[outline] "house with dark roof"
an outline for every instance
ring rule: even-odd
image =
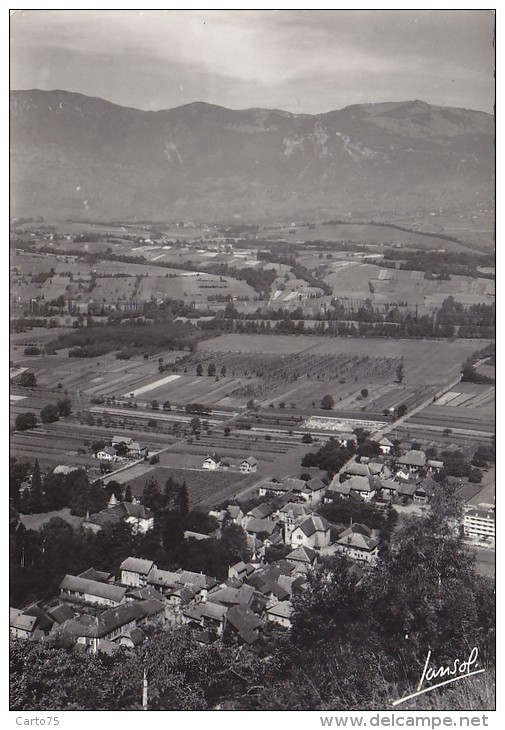
[[[259,568],[255,573],[248,578],[249,585],[254,587],[256,591],[266,597],[270,601],[276,602],[290,597],[290,583],[288,588],[287,584],[282,585],[281,577],[289,577],[289,573],[285,574],[282,567],[274,564],[270,564]]]
[[[280,497],[288,493],[292,495],[294,499],[303,499],[304,501],[316,503],[323,499],[326,486],[317,476],[307,481],[292,477],[286,477],[281,480],[274,479],[269,481],[266,481],[259,485],[259,496]]]
[[[286,542],[291,544],[292,548],[303,546],[316,549],[329,545],[331,541],[330,530],[330,525],[324,518],[316,514],[314,514],[308,517],[299,519],[292,527],[292,529],[286,528]]]
[[[109,503],[110,506],[100,512],[87,517],[83,521],[83,527],[96,533],[108,525],[118,524],[122,522],[128,524],[134,534],[144,534],[153,529],[154,529],[154,513],[149,509],[137,502],[121,502],[119,503]]]
[[[55,624],[61,624],[74,616],[74,611],[68,604],[60,603],[52,607],[47,608],[46,611],[51,618]]]
[[[122,435],[114,435],[111,441],[111,445],[114,447],[123,444],[128,448],[131,443],[134,440],[130,437],[129,437]]]
[[[274,604],[266,609],[266,616],[267,620],[289,629],[292,625],[293,606],[289,600],[285,600]]]
[[[106,527],[120,524],[122,520],[118,514],[109,509],[106,509],[102,511],[85,517],[82,523],[83,528],[88,530],[96,534]]]
[[[392,442],[385,436],[378,441],[378,444],[382,454],[386,455],[390,454],[393,447],[394,446]]]
[[[340,446],[344,447],[351,446],[355,446],[357,443],[357,437],[355,433],[349,432],[340,432],[335,434],[335,438],[338,442]]]
[[[123,502],[113,509],[124,512],[123,521],[130,526],[134,534],[144,534],[155,528],[154,527],[154,513],[148,508],[138,502]]]
[[[298,495],[305,501],[311,503],[318,503],[322,501],[326,490],[326,486],[321,479],[315,477],[305,482],[301,488],[297,489],[293,488],[293,493],[298,496]]]
[[[406,478],[418,476],[421,469],[425,468],[427,460],[425,452],[420,450],[411,449],[401,456],[397,458],[396,462],[397,474]]]
[[[308,517],[311,513],[311,509],[306,503],[289,502],[277,511],[278,519],[285,525],[292,525],[301,517]]]
[[[180,569],[176,572],[180,577],[180,584],[184,586],[188,586],[197,593],[201,593],[210,591],[218,585],[218,581],[214,578],[206,575],[202,573],[198,573],[191,571]]]
[[[277,522],[273,520],[252,518],[247,523],[244,529],[247,535],[249,544],[256,548],[256,541],[262,543],[265,538],[269,538],[276,532],[280,535],[280,531]]]
[[[131,457],[141,459],[148,455],[148,448],[142,445],[136,441],[131,441],[128,447],[128,455]]]
[[[259,638],[259,629],[262,624],[261,619],[253,612],[251,608],[243,605],[236,605],[228,609],[225,619],[227,629],[233,630],[246,644],[251,645]]]
[[[367,477],[371,476],[368,464],[354,461],[347,465],[341,470],[340,474],[346,479],[353,477],[354,476]]]
[[[223,605],[206,601],[203,601],[197,604],[191,603],[182,610],[181,618],[183,622],[191,627],[196,628],[211,629],[216,636],[221,636],[223,632],[225,623],[225,617],[229,609]]]
[[[158,598],[151,598],[137,602],[137,604],[140,608],[142,612],[138,622],[140,626],[151,625],[158,625],[164,623],[165,613],[165,603]]]
[[[218,603],[222,605],[230,607],[236,605],[250,606],[254,593],[254,587],[245,584],[237,588],[237,587],[226,586],[216,589],[210,593],[207,600],[210,602]]]
[[[239,471],[243,473],[253,473],[257,471],[258,465],[257,461],[254,456],[249,456],[241,462],[239,467]]]
[[[129,557],[120,565],[121,575],[121,582],[123,585],[135,588],[147,586],[147,578],[152,568],[156,566],[152,560]]]
[[[399,484],[396,480],[389,478],[385,479],[381,479],[381,483],[379,495],[382,498],[386,498],[395,499],[398,494]]]
[[[147,585],[160,591],[163,596],[180,587],[181,587],[180,574],[175,572],[158,569],[154,564],[147,576]]]
[[[295,565],[295,569],[301,572],[305,572],[317,563],[317,552],[311,548],[303,545],[300,545],[287,555],[285,559]]]
[[[364,501],[369,502],[374,498],[381,487],[381,480],[375,476],[371,476],[369,472],[367,476],[359,476],[355,475],[341,482],[338,474],[334,476],[330,484],[326,493],[326,498],[332,499],[337,496],[344,498],[348,498],[352,493]],[[360,464],[356,466],[366,466]]]
[[[414,495],[416,491],[417,487],[417,482],[399,477],[398,480],[398,498],[405,502],[409,502],[413,501]]]
[[[241,525],[244,514],[240,506],[229,504],[226,509],[216,510],[212,510],[208,512],[209,516],[214,517],[218,522],[221,527],[225,521],[230,521],[236,524]]]
[[[31,638],[35,630],[35,627],[38,617],[24,614],[20,609],[10,608],[10,633],[13,638],[26,639]]]
[[[275,514],[277,510],[273,504],[266,503],[262,503],[248,511],[242,518],[241,525],[245,530],[250,521],[254,519],[259,520],[263,520],[271,518]]]
[[[229,567],[228,572],[228,577],[231,579],[235,578],[242,581],[251,575],[256,570],[255,566],[250,563],[246,563],[243,561],[239,561],[239,562]]]
[[[178,625],[182,622],[181,613],[188,605],[198,600],[198,595],[193,589],[187,586],[183,586],[172,590],[170,592],[166,593],[164,599],[166,606],[165,616],[170,623]]]
[[[120,458],[117,453],[115,449],[111,446],[107,446],[97,452],[95,458],[101,461],[108,461],[117,462]]]
[[[413,496],[413,501],[419,504],[427,504],[439,488],[439,485],[429,476],[416,482],[416,489]]]
[[[103,571],[99,571],[92,567],[79,574],[78,577],[88,579],[105,583],[114,583],[114,575],[111,573]]]
[[[428,459],[426,465],[428,475],[432,475],[440,473],[444,467],[444,462],[440,460]]]
[[[221,466],[221,457],[216,453],[211,454],[213,455],[209,455],[203,460],[202,468],[210,470],[218,470]]]
[[[122,634],[117,643],[121,646],[132,649],[142,644],[145,640],[146,636],[142,629],[138,627],[128,630],[126,630],[124,634]]]
[[[70,575],[67,574],[61,582],[60,587],[61,599],[74,602],[78,601],[96,605],[116,607],[125,601],[126,592],[126,588],[97,581]]]
[[[144,587],[136,589],[129,590],[126,595],[127,601],[145,601],[153,598],[159,600],[163,600],[163,593],[152,586],[148,585]]]
[[[258,491],[259,497],[276,497],[284,495],[286,493],[291,491],[291,486],[288,485],[277,480],[271,480],[263,482],[259,485]]]
[[[104,642],[112,642],[136,627],[138,622],[143,619],[145,615],[140,603],[128,603],[105,611],[96,616],[87,614],[77,615],[63,623],[55,631],[56,635],[64,634],[71,640],[80,644],[84,644],[90,652],[97,654]]]
[[[336,544],[338,551],[352,559],[357,561],[371,564],[375,564],[378,556],[378,540],[373,537],[373,533],[367,526],[357,523],[355,523],[340,534]]]

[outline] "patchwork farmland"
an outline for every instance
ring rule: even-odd
[[[430,312],[439,307],[449,295],[467,306],[479,303],[493,304],[495,300],[495,280],[465,276],[452,276],[450,280],[426,279],[423,271],[415,271],[386,268],[371,264],[360,263],[355,261],[333,263],[333,273],[327,275],[323,280],[333,288],[334,295],[340,299],[370,299],[375,306],[389,303],[408,304],[409,307],[417,306]]]
[[[441,428],[473,430],[494,433],[495,425],[495,390],[494,386],[469,383],[460,383],[410,420],[415,425],[430,425]]]

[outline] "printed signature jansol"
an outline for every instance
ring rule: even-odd
[[[477,669],[478,663],[478,648],[474,647],[466,659],[456,659],[448,665],[437,667],[437,668],[430,666],[432,651],[428,651],[421,678],[418,684],[416,692],[392,702],[392,705],[395,706],[415,697],[451,683],[485,671],[485,669]],[[423,688],[424,682],[432,682],[439,679],[444,680],[430,685]]]

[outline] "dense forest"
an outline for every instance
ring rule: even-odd
[[[152,354],[164,350],[175,350],[194,349],[202,334],[189,323],[166,321],[149,325],[141,322],[131,323],[127,322],[119,326],[114,324],[108,325],[95,325],[91,327],[77,328],[70,332],[62,334],[47,344],[45,349],[47,354],[51,354],[61,349],[69,348],[69,357],[96,357],[115,350],[122,351],[125,357],[137,354]]]

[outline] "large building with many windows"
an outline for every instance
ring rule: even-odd
[[[477,507],[469,509],[464,515],[463,524],[465,537],[481,540],[484,539],[495,539],[495,513],[494,509],[479,504]]]

